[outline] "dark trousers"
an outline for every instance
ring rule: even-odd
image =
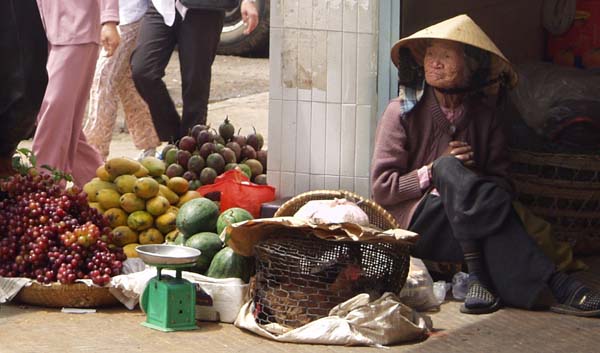
[[[166,26],[163,18],[151,4],[142,21],[138,42],[131,59],[132,75],[136,88],[149,107],[156,130],[162,141],[175,141],[187,134],[195,124],[206,124],[207,110],[210,89],[211,67],[214,60],[222,29],[224,16],[224,12],[189,9],[183,21],[178,11],[173,26]],[[182,85],[183,114],[181,119],[162,79],[165,74],[165,70],[176,44],[178,48]]]
[[[48,44],[37,5],[36,0],[5,0],[0,2],[0,123],[2,127],[0,131],[0,157],[5,158],[11,157],[20,141],[28,137],[34,128],[37,115],[43,99],[48,80],[46,65],[48,54]]]
[[[530,309],[540,304],[540,300],[545,300],[548,292],[547,282],[550,276],[555,270],[555,266],[543,253],[525,230],[518,216],[514,211],[509,193],[490,180],[477,175],[463,166],[461,162],[453,157],[442,157],[434,163],[432,184],[438,189],[440,196],[428,195],[419,205],[409,227],[421,236],[413,251],[413,256],[434,261],[464,261],[460,244],[461,240],[474,240],[479,242],[486,267],[495,289],[506,304],[513,306]]]

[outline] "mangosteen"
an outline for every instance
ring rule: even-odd
[[[235,134],[235,130],[234,126],[230,122],[228,118],[228,116],[227,115],[224,121],[219,127],[219,134],[225,141],[229,141],[233,136]]]
[[[184,136],[179,142],[179,147],[180,149],[185,150],[191,153],[196,149],[196,140],[191,136]]]
[[[210,142],[205,142],[200,148],[200,156],[202,156],[206,161],[206,159],[210,154],[215,152],[215,147],[214,143]]]
[[[254,148],[250,145],[246,145],[242,147],[241,154],[241,159],[242,161],[248,159],[256,159],[256,152]]]
[[[220,152],[220,153],[223,157],[226,163],[236,163],[236,161],[237,161],[235,152],[231,149],[227,147],[224,147]]]
[[[182,166],[186,166],[187,167],[191,154],[189,151],[185,150],[179,150],[176,157],[177,159],[177,163]]]
[[[246,139],[246,137],[240,134],[241,130],[241,127],[238,131],[238,134],[233,136],[232,139],[232,141],[236,142],[240,147],[242,147],[247,144]]]
[[[265,171],[267,170],[267,164],[268,154],[267,150],[260,150],[255,153],[257,154],[256,158],[262,165]]]
[[[233,141],[230,142],[225,146],[229,148],[235,153],[235,156],[236,160],[240,160],[241,154],[241,147],[237,142]]]
[[[196,138],[197,146],[201,146],[210,141],[211,135],[209,131],[207,130],[203,130],[199,132]]]

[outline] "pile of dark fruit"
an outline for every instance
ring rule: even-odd
[[[195,125],[188,134],[176,143],[165,146],[162,152],[162,158],[167,166],[165,174],[170,178],[178,176],[185,177],[190,183],[190,189],[194,190],[203,185],[212,184],[217,176],[231,169],[238,169],[244,173],[254,182],[258,184],[266,184],[267,151],[262,149],[264,142],[263,136],[254,129],[254,132],[245,136],[235,132],[235,128],[227,117],[217,131],[205,125]]]

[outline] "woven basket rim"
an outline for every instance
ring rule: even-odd
[[[398,223],[390,213],[381,206],[372,200],[363,197],[353,192],[341,189],[337,190],[315,190],[302,193],[286,201],[274,214],[275,217],[289,216],[293,216],[295,210],[309,201],[321,198],[325,200],[336,198],[344,198],[359,204],[364,204],[370,210],[385,220],[389,225],[391,229],[400,227]],[[382,229],[381,225],[374,224]]]
[[[89,308],[103,306],[111,306],[120,303],[109,291],[109,287],[88,286],[87,284],[79,282],[71,284],[62,284],[55,281],[49,285],[45,285],[34,281],[28,286],[23,287],[16,296],[17,300],[25,304],[49,307],[70,307]]]

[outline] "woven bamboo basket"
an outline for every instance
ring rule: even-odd
[[[340,199],[344,198],[357,204],[368,216],[370,223],[383,230],[399,228],[399,225],[393,216],[382,207],[373,201],[365,198],[352,192],[343,190],[316,190],[300,194],[285,202],[275,213],[275,217],[292,216],[306,203],[313,200],[319,200]]]
[[[329,311],[335,306],[360,293],[368,293],[375,297],[387,292],[399,293],[406,280],[409,267],[410,245],[378,242],[330,241],[313,236],[297,237],[282,235],[280,237],[270,238],[255,245],[257,275],[256,273],[253,293],[256,319],[261,324],[277,323],[285,327],[294,328],[328,315]],[[285,202],[274,216],[291,216],[301,207],[309,201],[339,198],[344,198],[354,202],[364,210],[372,224],[382,229],[398,228],[398,224],[390,213],[374,202],[351,192],[340,190],[319,190],[301,194]]]
[[[573,245],[575,254],[591,254],[600,252],[600,155],[553,154],[512,149],[511,154],[511,178],[515,185],[517,192],[518,200],[528,207],[533,213],[545,219],[552,224],[554,232],[558,239],[567,241]]]
[[[83,283],[78,283],[67,285],[56,283],[49,285],[44,285],[34,282],[30,286],[22,288],[17,295],[15,299],[24,304],[47,307],[62,307],[85,308],[107,307],[117,305],[119,302],[109,291],[108,287],[103,287],[89,286]]]

